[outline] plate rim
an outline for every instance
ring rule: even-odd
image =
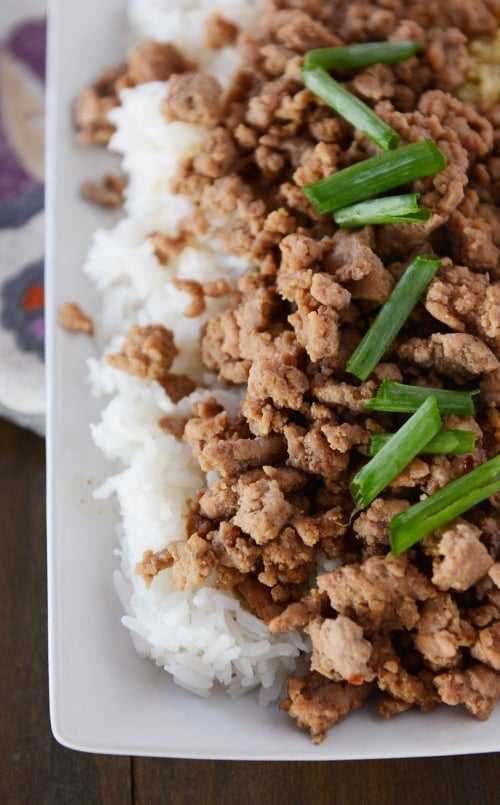
[[[57,256],[57,232],[58,210],[57,184],[60,169],[56,145],[60,135],[58,122],[61,111],[61,41],[64,34],[63,8],[72,5],[62,0],[49,0],[48,5],[47,88],[46,135],[46,273],[45,277],[47,329],[46,339],[47,401],[46,435],[47,455],[47,590],[48,624],[49,703],[51,729],[55,739],[62,745],[73,750],[104,754],[217,760],[278,761],[317,761],[393,759],[419,757],[436,757],[491,753],[500,751],[500,736],[497,729],[497,742],[487,743],[486,738],[478,747],[465,741],[458,747],[451,743],[437,751],[428,751],[404,746],[399,753],[386,754],[381,747],[364,747],[363,752],[344,754],[334,738],[330,748],[323,744],[318,747],[312,746],[309,737],[293,725],[294,730],[303,742],[291,752],[277,748],[271,757],[265,757],[257,751],[249,752],[229,748],[225,752],[197,749],[194,754],[186,748],[177,750],[171,744],[167,749],[158,743],[147,745],[142,741],[107,742],[97,735],[93,739],[81,737],[81,731],[68,722],[61,699],[61,661],[60,650],[63,639],[60,618],[62,608],[57,549],[58,510],[56,482],[58,400],[56,392],[58,380],[55,357],[58,338],[56,319],[56,277],[54,266]],[[125,8],[125,0],[113,0],[115,5],[120,1]],[[460,724],[460,716],[454,720]]]

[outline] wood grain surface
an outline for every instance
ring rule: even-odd
[[[434,803],[460,805],[494,805],[500,802],[500,762],[497,754],[449,758],[384,761],[313,763],[255,763],[115,757],[80,753],[60,747],[51,736],[48,705],[45,516],[45,460],[43,440],[0,419],[0,805],[129,805],[199,805],[310,805],[430,805]]]

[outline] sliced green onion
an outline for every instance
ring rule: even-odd
[[[390,525],[391,552],[395,555],[400,554],[422,539],[480,502],[500,491],[500,455],[490,460],[443,487],[426,499],[419,502],[392,518]]]
[[[445,156],[433,141],[428,139],[398,148],[379,155],[362,160],[327,177],[303,187],[303,191],[319,213],[325,214],[345,207],[438,172],[444,169],[447,163]]]
[[[475,409],[474,398],[480,390],[469,391],[456,391],[430,387],[409,385],[387,380],[382,382],[377,391],[376,396],[367,402],[364,407],[370,410],[401,413],[413,413],[429,395],[433,395],[436,399],[441,414],[472,415]]]
[[[425,255],[420,255],[411,262],[396,285],[363,338],[347,362],[347,370],[362,380],[366,379],[378,363],[412,311],[425,289],[432,279],[440,264],[440,259]]]
[[[471,431],[459,429],[442,429],[425,445],[421,452],[425,454],[440,454],[444,455],[453,454],[468,454],[473,452],[475,442],[476,434]],[[377,454],[384,445],[391,441],[394,436],[391,432],[382,434],[373,434],[370,439],[368,447],[368,455],[373,456]]]
[[[304,68],[320,67],[326,70],[341,68],[354,68],[363,67],[379,63],[392,64],[406,60],[410,58],[423,48],[422,42],[408,41],[358,43],[345,46],[332,47],[312,49],[305,54],[304,61]]]
[[[441,426],[441,420],[436,400],[431,396],[426,399],[419,408],[393,436],[389,442],[364,466],[356,474],[350,484],[350,489],[357,511],[369,505],[386,486],[393,481],[439,430]]]
[[[352,125],[386,151],[397,147],[400,138],[398,133],[384,122],[370,107],[339,83],[321,68],[313,68],[303,70],[303,78],[305,86]]]
[[[416,193],[397,195],[370,200],[342,208],[334,213],[334,220],[341,228],[352,228],[367,225],[376,225],[396,223],[417,223],[429,220],[431,213],[430,208],[419,204],[420,194]]]

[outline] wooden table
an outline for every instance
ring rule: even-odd
[[[5,805],[95,805],[125,805],[129,803],[173,805],[274,805],[331,804],[338,805],[413,805],[452,803],[456,805],[487,805],[500,802],[500,763],[497,755],[479,755],[454,758],[330,763],[259,763],[155,759],[103,756],[80,753],[60,747],[53,738],[49,726],[46,635],[45,460],[43,439],[0,420],[0,547],[0,804]]]

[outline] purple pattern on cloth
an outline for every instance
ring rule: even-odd
[[[0,175],[0,228],[16,228],[20,227],[35,214],[44,208],[44,186],[31,177],[16,163],[11,151],[6,144],[3,136],[3,128],[0,121],[0,164],[2,168]]]
[[[0,106],[0,228],[16,228],[21,226],[33,215],[43,208],[44,200],[44,186],[37,179],[29,174],[19,162],[8,140]],[[39,20],[30,20],[16,26],[5,41],[0,44],[0,48],[5,48],[41,79],[45,79],[46,19]]]
[[[44,82],[45,78],[46,56],[46,20],[43,18],[36,20],[31,20],[15,27],[11,32],[7,42],[7,47],[16,58],[22,62],[36,75]]]
[[[2,327],[13,332],[18,351],[34,353],[43,361],[45,328],[44,315],[44,260],[42,258],[25,266],[3,283],[0,298],[0,322]],[[44,185],[18,161],[15,151],[15,145],[9,141],[3,116],[4,110],[0,104],[0,228],[16,228],[16,238],[23,239],[23,225],[35,214],[44,208]],[[0,43],[0,51],[6,51],[41,81],[45,80],[46,19],[24,20],[13,28]],[[9,255],[1,255],[4,260],[9,260]]]
[[[35,337],[38,343],[42,343],[45,335],[45,320],[43,316],[38,316],[32,320],[28,323],[28,327],[30,331]]]
[[[4,328],[13,331],[17,347],[24,352],[35,352],[43,361],[44,355],[44,333],[45,335],[43,300],[44,272],[44,260],[42,259],[29,265],[4,283],[1,290],[2,309],[1,314],[1,323]],[[28,302],[30,295],[34,290],[38,291],[37,296],[41,296],[40,303],[33,304]]]

